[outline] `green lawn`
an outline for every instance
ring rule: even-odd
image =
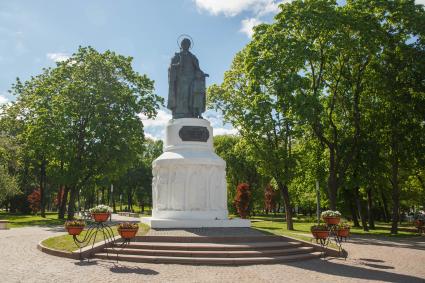
[[[283,215],[277,216],[257,216],[251,218],[252,222],[252,227],[270,234],[281,235],[293,237],[302,240],[307,241],[311,241],[310,230],[311,226],[317,224],[310,218],[294,218],[294,229],[296,230],[291,231],[286,229],[286,224],[283,220]],[[361,228],[356,228],[352,227],[350,231],[352,234],[361,235],[376,235],[388,237],[404,237],[417,236],[420,234],[401,230],[397,235],[391,235],[389,229],[390,229],[390,225],[386,223],[376,223],[376,229],[366,232]],[[404,224],[400,227],[407,228],[415,228],[408,225],[409,224]]]
[[[78,250],[78,248],[75,244],[73,240],[73,237],[69,235],[62,235],[60,236],[52,237],[45,240],[41,243],[45,246],[56,250],[66,251],[70,251],[69,252]],[[145,235],[149,230],[149,226],[141,223],[139,225],[139,230],[137,235]],[[99,233],[96,238],[96,242],[103,241],[104,239],[103,234]],[[117,226],[113,226],[112,229],[114,233],[115,236],[118,235],[117,228]],[[83,239],[85,234],[86,234],[87,230],[85,230],[80,234],[79,239]]]
[[[9,228],[16,228],[28,226],[44,226],[46,227],[62,225],[64,224],[65,220],[59,220],[56,212],[46,212],[46,218],[42,218],[41,216],[37,215],[29,215],[15,214],[3,212],[0,212],[0,220],[5,220],[3,219],[9,220]]]

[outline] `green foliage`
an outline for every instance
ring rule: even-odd
[[[334,210],[338,208],[356,219],[359,214],[365,230],[369,221],[372,228],[376,205],[382,218],[389,219],[389,208],[392,208],[393,233],[397,232],[397,224],[400,207],[410,209],[409,204],[425,205],[423,201],[424,181],[423,177],[425,138],[425,84],[423,79],[425,72],[425,10],[412,1],[346,1],[346,5],[338,5],[337,1],[317,0],[298,0],[280,5],[281,10],[272,24],[262,24],[256,27],[252,41],[235,56],[230,70],[226,72],[222,84],[210,86],[209,91],[209,103],[223,112],[225,119],[238,129],[250,155],[256,162],[261,174],[273,178],[284,196],[287,188],[293,204],[310,208],[315,204],[314,182],[318,181],[321,188],[326,187],[326,197],[322,203]],[[413,201],[415,192],[418,198]]]
[[[130,168],[144,149],[143,125],[138,115],[153,117],[163,99],[153,93],[153,81],[146,76],[136,73],[131,66],[133,58],[122,56],[110,51],[100,53],[91,47],[80,47],[77,52],[64,62],[58,62],[55,68],[44,69],[43,73],[23,82],[19,78],[12,88],[12,93],[17,96],[17,101],[4,108],[0,115],[9,135],[15,137],[22,146],[21,160],[28,163],[28,168],[34,170],[34,175],[42,175],[39,182],[42,193],[42,205],[44,193],[47,188],[45,176],[49,176],[51,181],[58,186],[64,185],[70,188],[70,207],[69,216],[72,217],[78,190],[93,189],[92,184],[108,176],[109,181],[116,180]]]
[[[224,135],[222,136],[214,136],[214,147],[217,154],[226,161],[226,173],[228,192],[228,200],[231,200],[235,199],[236,193],[236,187],[241,183],[247,183],[249,184],[252,196],[252,201],[250,204],[252,209],[263,207],[264,203],[263,187],[269,178],[263,176],[257,166],[257,162],[248,149],[243,139],[240,136]],[[236,213],[235,207],[231,201],[228,201],[228,208],[230,212]]]
[[[21,193],[20,189],[19,189],[17,181],[15,177],[10,175],[6,169],[0,164],[0,204],[12,197]]]

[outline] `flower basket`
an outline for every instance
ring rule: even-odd
[[[91,213],[92,217],[95,221],[96,222],[103,222],[107,221],[110,216],[110,213],[108,212],[104,212],[100,213]]]
[[[125,239],[131,239],[135,237],[138,231],[138,228],[132,229],[118,229],[118,231],[121,237]]]
[[[319,225],[315,226],[312,226],[311,228],[311,232],[314,238],[317,239],[324,239],[328,238],[329,234],[329,231],[327,226],[323,225]]]
[[[339,224],[340,220],[340,217],[336,217],[326,216],[328,217],[323,217],[324,222],[329,225],[335,225]]]
[[[83,230],[85,226],[85,222],[81,220],[77,219],[75,220],[70,220],[65,222],[65,227],[67,230],[69,235],[79,235]]]
[[[312,231],[312,235],[313,235],[315,239],[324,239],[328,238],[329,234],[329,231],[325,230],[320,231],[318,230],[314,231]]]
[[[337,234],[339,237],[343,237],[345,238],[349,236],[350,229],[348,228],[342,228],[337,230]]]
[[[69,235],[75,235],[77,236],[83,231],[84,227],[85,226],[79,226],[81,227],[75,226],[71,226],[73,227],[69,227],[65,228],[67,229]]]

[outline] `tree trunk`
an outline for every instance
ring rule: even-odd
[[[101,204],[105,204],[105,189],[103,186],[101,189],[102,198],[101,196]]]
[[[45,218],[46,217],[45,213],[45,209],[46,205],[45,199],[46,173],[46,161],[43,157],[40,168],[40,185],[39,183],[40,189],[40,213],[41,217]]]
[[[359,192],[359,188],[358,186],[354,188],[355,194],[355,198],[358,212],[360,216],[364,232],[365,231],[369,231],[367,223],[365,214],[363,212],[360,197]]]
[[[285,210],[287,227],[288,230],[294,230],[293,226],[292,213],[292,207],[290,201],[288,187],[284,184],[280,182],[278,182],[279,189],[280,189],[282,193],[284,206]]]
[[[116,213],[116,204],[114,195],[112,195],[112,199],[113,209],[113,213]]]
[[[70,188],[70,195],[68,207],[68,220],[70,220],[74,219],[75,207],[75,203],[77,194],[77,190],[75,186]]]
[[[128,189],[127,201],[128,205],[128,209],[131,213],[132,211],[132,194],[131,189]]]
[[[356,227],[360,227],[360,224],[358,220],[358,214],[356,208],[356,206],[354,205],[352,200],[347,201],[349,202],[350,211],[352,216],[353,222],[353,226]]]
[[[384,221],[388,223],[389,221],[389,217],[387,216],[389,216],[387,200],[383,191],[382,189],[381,194],[381,195],[383,206]]]
[[[66,185],[65,187],[62,187],[63,191],[63,195],[61,200],[59,212],[58,218],[60,219],[64,219],[65,216],[66,206],[68,198],[69,189]]]
[[[369,225],[370,229],[375,229],[374,220],[373,207],[372,192],[372,188],[369,187],[367,190],[368,204],[368,215]]]
[[[398,180],[398,178],[399,163],[398,159],[393,152],[393,156],[391,164],[392,170],[391,178],[392,190],[393,209],[392,212],[392,219],[391,234],[397,234],[398,230],[399,212],[399,206],[400,196]]]
[[[335,154],[335,150],[332,146],[329,148],[330,156],[329,162],[330,160],[329,168],[328,187],[328,191],[329,205],[331,210],[336,210],[337,196],[337,180],[336,173]]]

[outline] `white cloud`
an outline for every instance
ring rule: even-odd
[[[223,135],[234,135],[238,134],[238,131],[234,128],[226,129],[228,128],[214,128],[213,132],[214,136]]]
[[[425,5],[425,0],[416,0],[415,2],[416,4],[420,4]]]
[[[59,52],[57,53],[47,53],[46,56],[49,59],[55,62],[61,62],[66,60],[70,58],[70,54],[67,53],[63,53]]]
[[[217,15],[222,14],[229,17],[235,16],[243,12],[251,12],[256,15],[261,16],[270,13],[276,13],[278,10],[278,4],[283,1],[269,0],[194,0],[197,7],[202,11],[206,11],[213,15]]]
[[[253,32],[253,27],[257,25],[262,23],[262,21],[256,18],[249,18],[242,20],[241,24],[242,26],[240,30],[240,32],[244,33],[250,38],[252,38],[254,31]]]
[[[248,14],[249,17],[241,21],[241,28],[239,31],[245,34],[250,38],[253,36],[253,27],[263,22],[262,18],[268,15],[279,13],[279,4],[291,2],[293,0],[193,0],[200,11],[206,11],[213,15],[218,15],[222,14],[228,17],[232,17],[243,13]]]
[[[165,127],[167,123],[172,117],[169,111],[165,109],[159,109],[157,116],[153,119],[149,119],[145,116],[141,114],[139,116],[143,122],[144,128],[144,132],[146,137],[156,140],[165,140]],[[237,134],[237,130],[228,124],[223,124],[223,119],[221,115],[215,111],[209,110],[202,114],[204,118],[210,122],[213,129],[214,136],[215,135]]]
[[[143,123],[144,127],[145,136],[152,139],[157,140],[161,139],[164,140],[165,136],[165,126],[167,123],[172,117],[168,110],[163,109],[159,109],[157,116],[153,119],[149,119],[145,116],[141,114],[139,116],[141,119]]]
[[[5,96],[6,95],[1,94],[0,95],[0,105],[5,104],[10,100]]]
[[[207,110],[203,115],[204,118],[210,122],[212,127],[213,127],[213,132],[214,136],[219,135],[237,134],[238,132],[232,125],[223,122],[223,116],[219,112],[211,110]]]

